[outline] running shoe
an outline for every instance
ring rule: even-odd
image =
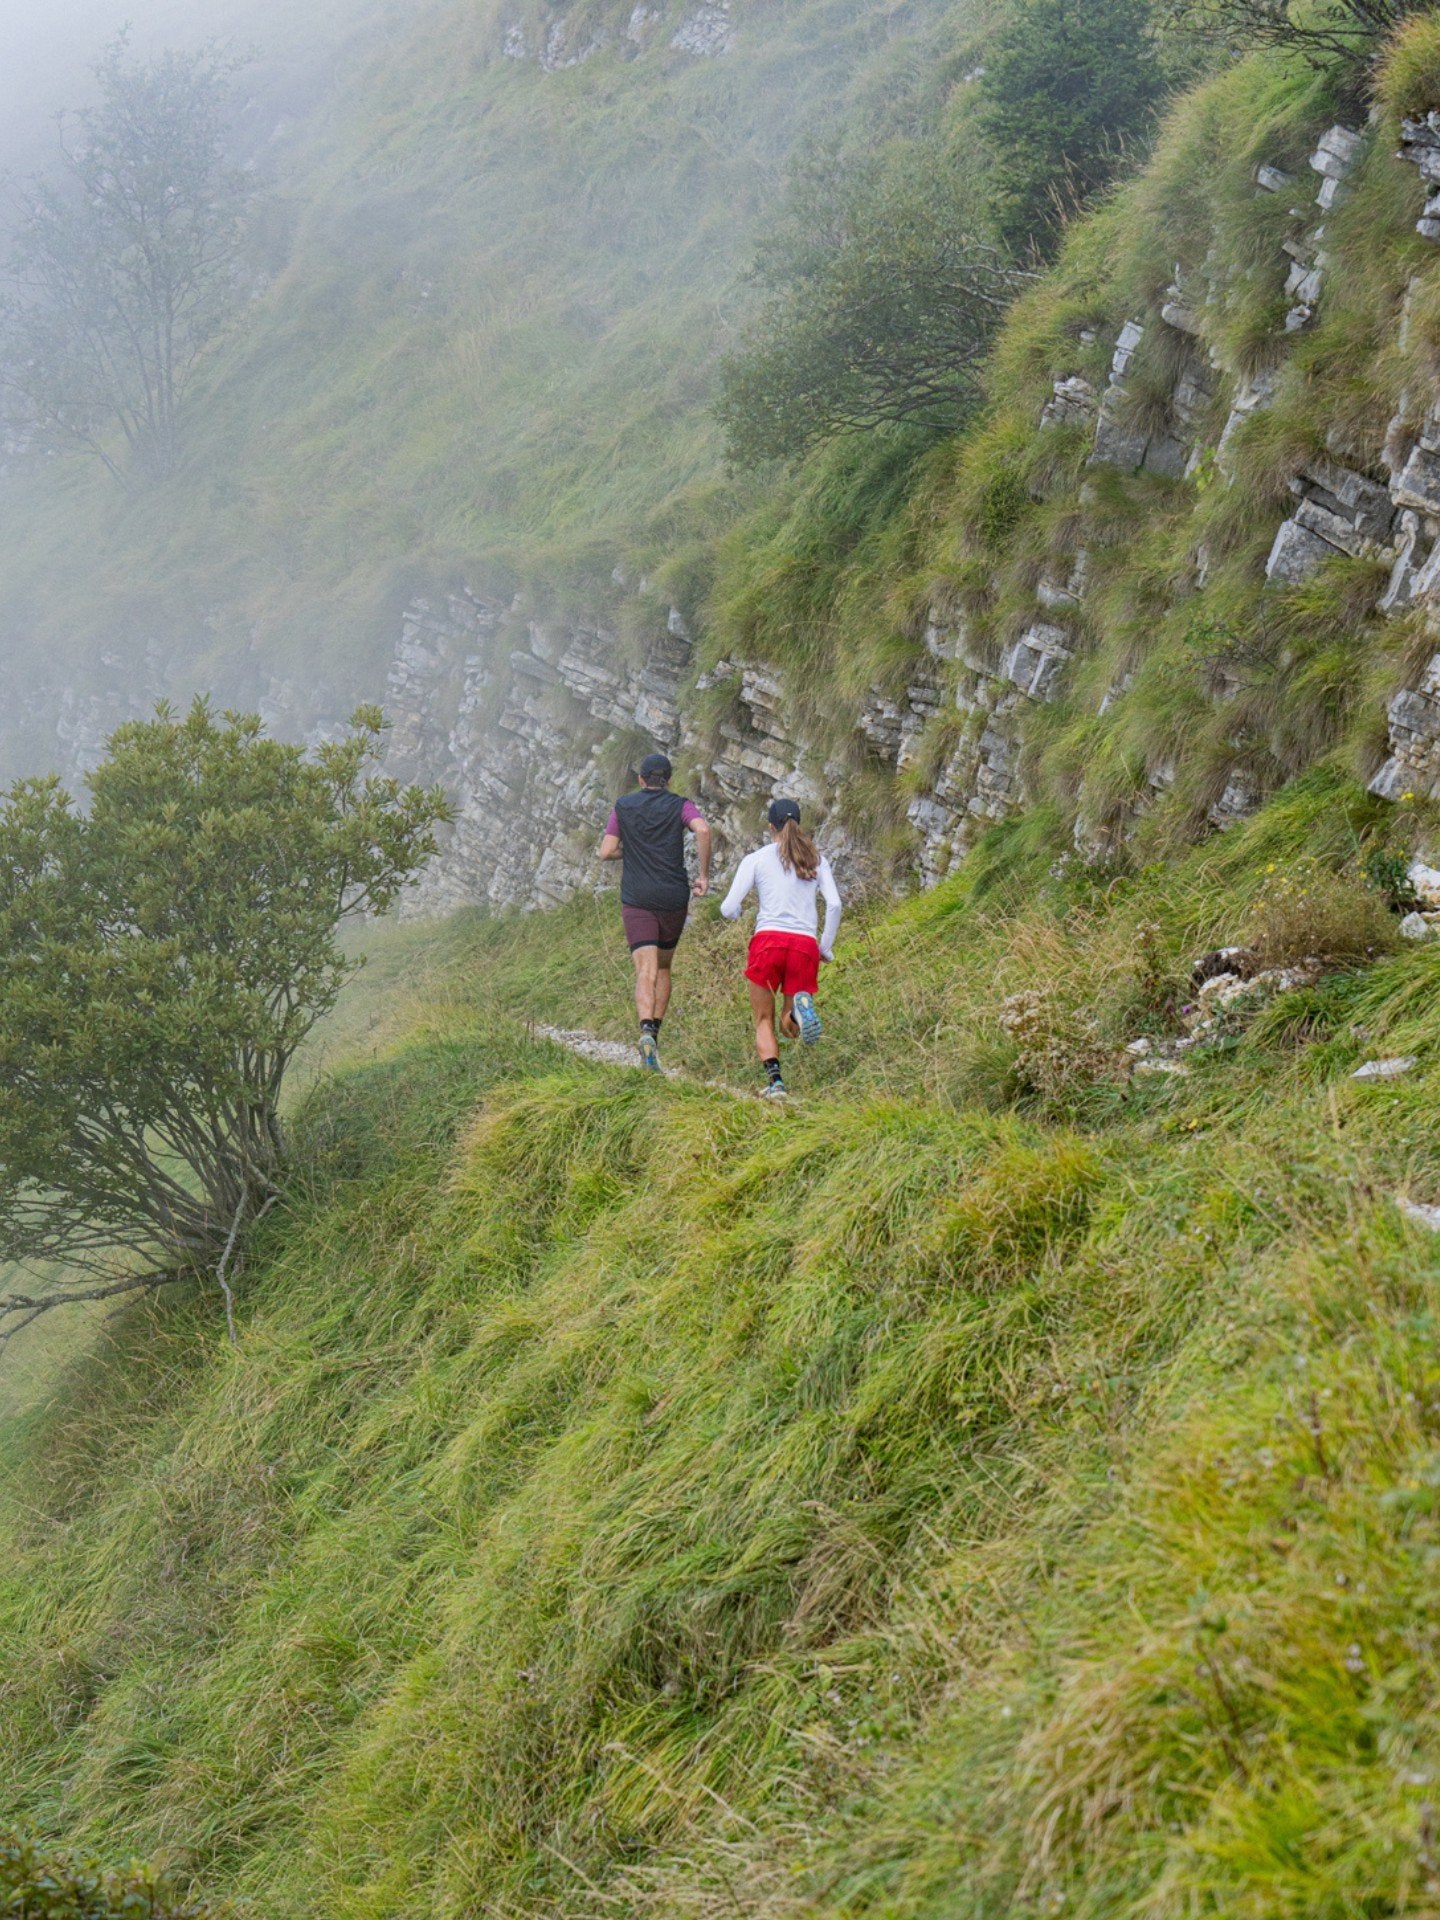
[[[760,1098],[772,1101],[784,1101],[787,1097],[787,1090],[782,1080],[776,1080],[768,1083],[761,1091]]]
[[[640,1063],[643,1069],[657,1073],[661,1071],[657,1039],[652,1035],[647,1033],[642,1035],[639,1044]]]
[[[799,1025],[802,1039],[807,1044],[813,1044],[819,1041],[823,1030],[822,1023],[811,994],[802,992],[794,997],[794,1014]]]

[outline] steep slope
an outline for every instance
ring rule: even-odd
[[[42,1408],[6,1426],[0,1598],[0,1808],[68,1841],[165,1851],[184,1872],[254,1916],[967,1914],[1424,1911],[1437,1731],[1432,1581],[1436,1241],[1397,1202],[1440,1198],[1431,1023],[1437,948],[1237,1000],[1176,1073],[1131,1076],[1122,1040],[1167,1033],[1195,949],[1265,923],[1267,867],[1348,861],[1380,810],[1355,787],[1311,778],[1213,849],[1124,889],[1051,876],[1055,824],[997,830],[957,882],[855,934],[826,999],[834,1054],[796,1064],[796,1111],[582,1065],[526,1040],[519,1013],[604,1017],[593,981],[615,931],[594,909],[390,937],[350,1015],[351,1066],[307,1108],[301,1188],[250,1275],[238,1350],[202,1296],[127,1318]],[[744,1071],[733,931],[689,951],[672,1045],[679,1063]],[[1015,990],[1051,1007],[1043,1059],[1005,1016]],[[1418,1061],[1391,1081],[1352,1077],[1374,1055]]]

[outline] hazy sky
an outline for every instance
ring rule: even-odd
[[[222,37],[275,54],[296,57],[306,67],[345,37],[346,25],[374,12],[373,0],[0,0],[0,157],[7,165],[25,161],[48,140],[56,109],[84,100],[90,70],[100,49],[127,23],[134,29],[134,44],[142,51]]]

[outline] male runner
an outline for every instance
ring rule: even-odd
[[[651,753],[640,763],[638,788],[622,797],[611,812],[599,850],[601,860],[623,858],[621,886],[622,921],[635,966],[635,997],[641,1032],[639,1050],[643,1067],[659,1072],[658,1038],[670,998],[672,960],[685,925],[691,895],[702,897],[708,892],[712,845],[711,828],[692,801],[668,791],[673,768],[665,754]],[[685,863],[685,831],[695,834],[699,866],[698,877],[691,886]]]

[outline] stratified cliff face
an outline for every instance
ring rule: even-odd
[[[431,910],[473,901],[541,906],[595,883],[593,844],[605,810],[643,750],[660,745],[677,759],[732,850],[754,837],[763,803],[782,790],[807,801],[853,881],[933,884],[955,868],[980,828],[1026,803],[1025,741],[1037,710],[1076,697],[1077,666],[1103,645],[1105,611],[1091,609],[1092,557],[1082,541],[1051,553],[1030,584],[1031,611],[1000,630],[940,601],[930,606],[901,683],[876,687],[849,712],[849,742],[810,740],[801,714],[814,709],[813,695],[766,661],[722,659],[701,671],[681,614],[639,589],[654,639],[622,645],[612,618],[546,625],[470,592],[421,598],[407,611],[385,694],[397,771],[449,786],[459,817],[424,901]],[[1209,320],[1228,298],[1224,279],[1182,269],[1152,310],[1130,316],[1107,341],[1086,328],[1076,342],[1083,354],[1108,353],[1108,380],[1059,366],[1034,420],[1034,436],[1086,436],[1074,518],[1081,527],[1104,474],[1156,480],[1172,511],[1192,493],[1232,484],[1235,447],[1281,391],[1289,352],[1315,324],[1327,294],[1326,226],[1368,150],[1366,131],[1335,125],[1317,143],[1308,178],[1264,163],[1253,173],[1256,201],[1282,196],[1292,215],[1268,271],[1286,301],[1271,366],[1240,375],[1207,338]],[[1255,584],[1282,596],[1342,557],[1376,566],[1376,612],[1440,631],[1440,388],[1409,387],[1388,426],[1378,463],[1364,471],[1327,447],[1328,422],[1316,419],[1311,450],[1292,461],[1290,512],[1279,518]],[[1385,755],[1371,788],[1384,797],[1440,792],[1440,651],[1388,702]],[[912,833],[909,852],[882,873],[854,832],[848,794],[862,768],[895,778]],[[1076,849],[1091,859],[1111,853],[1177,778],[1174,762],[1156,754],[1122,812],[1094,818],[1077,802]],[[1207,825],[1220,830],[1255,810],[1267,779],[1238,733],[1234,763],[1211,778]],[[1405,124],[1405,151],[1429,181],[1440,180],[1440,117]],[[1161,404],[1135,405],[1134,383],[1146,344],[1168,371]],[[1203,597],[1212,558],[1199,538],[1173,598]],[[1205,693],[1219,709],[1236,697],[1238,672],[1211,668]],[[1101,688],[1097,715],[1116,713],[1132,690],[1133,669]],[[1440,238],[1440,223],[1427,210],[1418,231]]]

